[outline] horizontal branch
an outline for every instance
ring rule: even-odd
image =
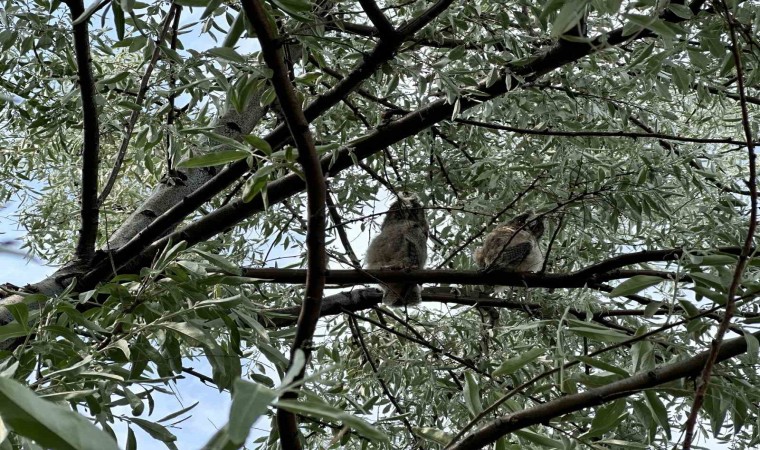
[[[689,137],[653,132],[635,132],[619,130],[584,130],[580,131],[572,130],[558,130],[550,128],[538,129],[528,129],[468,119],[456,119],[455,121],[459,123],[495,130],[504,131],[521,134],[545,136],[580,137],[616,137],[637,139],[640,138],[648,138],[681,142],[693,143],[716,144],[746,145],[745,141],[729,138],[711,138]],[[760,143],[755,143],[755,145],[760,145]]]
[[[568,273],[524,273],[501,270],[490,271],[405,269],[401,270],[354,270],[346,269],[326,271],[326,284],[344,286],[371,283],[390,283],[402,281],[407,282],[472,285],[495,285],[534,288],[579,288],[616,279],[624,279],[639,275],[660,276],[668,280],[673,274],[669,272],[646,270],[620,270],[625,266],[649,262],[662,262],[678,260],[684,253],[684,249],[668,249],[662,250],[643,251],[617,256],[580,270]],[[256,268],[244,268],[242,273],[245,277],[285,284],[304,284],[307,271],[302,269]],[[737,254],[741,251],[739,247],[722,247],[717,250],[722,253]],[[679,276],[678,281],[689,282],[691,278]]]

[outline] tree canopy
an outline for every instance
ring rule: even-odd
[[[274,0],[141,2],[134,0],[7,0],[0,11],[0,140],[0,201],[20,204],[11,220],[25,230],[24,249],[58,268],[53,275],[25,287],[3,280],[0,310],[0,448],[139,449],[134,429],[171,449],[193,405],[162,418],[151,414],[184,377],[196,378],[232,398],[227,425],[198,445],[208,449],[262,448],[601,449],[688,447],[723,443],[739,450],[760,444],[759,331],[760,258],[756,256],[758,106],[760,102],[760,6],[756,1],[487,0],[474,2],[443,0]],[[362,257],[394,198],[402,190],[418,195],[430,226],[427,267],[362,269]],[[548,226],[540,243],[547,261],[537,274],[477,269],[471,257],[489,230],[528,210]],[[375,286],[400,281],[422,284],[422,304],[403,308],[385,307]],[[262,416],[269,434],[250,435],[252,424]],[[205,371],[189,367],[197,359],[206,360]]]

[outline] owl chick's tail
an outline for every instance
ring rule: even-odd
[[[421,289],[419,285],[415,284],[388,284],[387,286],[383,286],[382,289],[384,291],[383,302],[385,305],[397,307],[417,304],[421,302]]]

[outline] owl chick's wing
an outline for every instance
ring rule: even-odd
[[[494,265],[500,268],[508,269],[509,268],[515,268],[526,259],[532,250],[533,246],[531,242],[524,242],[517,244],[511,244],[507,247],[502,249],[496,263]]]

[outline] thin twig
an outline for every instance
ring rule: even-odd
[[[692,408],[686,423],[683,450],[689,450],[693,441],[696,424],[705,396],[714,367],[716,363],[723,339],[730,326],[730,322],[736,310],[736,293],[741,283],[741,279],[752,250],[757,221],[758,197],[756,181],[756,159],[745,93],[743,68],[736,35],[734,18],[724,0],[720,0],[719,4],[715,4],[716,8],[723,10],[729,29],[731,41],[731,48],[737,75],[737,88],[740,99],[742,122],[748,152],[749,174],[749,186],[751,204],[749,225],[746,238],[739,257],[728,292],[727,297],[725,314],[711,343],[711,348],[698,380]]]
[[[364,355],[381,387],[382,390],[385,395],[392,404],[396,410],[413,441],[417,441],[416,435],[415,435],[411,424],[407,418],[404,410],[399,404],[395,396],[392,394],[385,381],[380,375],[377,366],[368,349],[364,340],[361,330],[358,325],[356,318],[349,316],[349,326],[357,340]]]
[[[148,84],[151,76],[161,52],[161,46],[168,32],[174,16],[182,6],[173,3],[164,19],[161,30],[155,44],[155,48],[143,74],[137,96],[134,101],[140,108],[133,109],[127,122],[124,135],[111,172],[105,185],[98,199],[98,204],[103,205],[116,182],[122,165],[125,158],[134,129],[140,114],[142,105],[144,101],[148,88]]]

